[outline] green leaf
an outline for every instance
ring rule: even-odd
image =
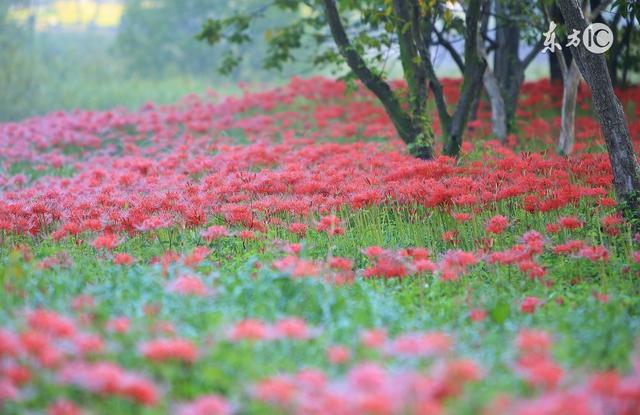
[[[499,302],[491,309],[490,314],[491,319],[498,324],[502,324],[506,321],[510,314],[510,307],[508,303],[504,302]]]

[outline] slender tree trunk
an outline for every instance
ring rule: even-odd
[[[498,83],[490,68],[486,68],[483,78],[484,87],[490,100],[492,116],[492,129],[493,133],[500,142],[504,144],[506,141],[508,133],[507,128],[507,119],[504,102],[500,90]]]
[[[483,85],[489,99],[491,107],[492,121],[492,132],[501,143],[506,143],[507,133],[507,125],[505,107],[499,84],[494,72],[489,65],[487,65],[483,77]],[[481,34],[487,34],[492,0],[484,0],[483,7],[483,17],[481,27]],[[488,58],[483,37],[479,35],[478,42],[478,54],[488,63]]]
[[[577,96],[580,80],[580,72],[574,59],[569,68],[563,72],[563,96],[561,112],[561,127],[557,150],[560,155],[571,155],[575,142],[575,117]],[[564,57],[559,57],[559,59],[564,59]]]
[[[479,108],[481,103],[484,91],[481,87],[480,89],[474,98],[471,105],[471,109],[469,117],[469,121],[473,121],[477,120]]]
[[[482,5],[480,0],[471,0],[466,12],[465,55],[465,69],[463,75],[463,83],[460,94],[460,98],[453,116],[451,120],[451,127],[443,149],[445,154],[454,157],[458,157],[460,150],[464,133],[466,129],[473,100],[482,86],[482,81],[486,66],[486,61],[482,58],[478,52],[478,39],[479,23]]]
[[[620,10],[617,10],[612,20],[608,23],[601,18],[601,22],[606,24],[612,29],[614,42],[606,57],[611,80],[614,87],[618,85],[618,71],[620,54],[624,44],[618,39],[619,35],[619,23],[622,17]]]
[[[501,89],[505,108],[508,131],[514,131],[516,110],[520,88],[524,79],[524,69],[521,64],[519,57],[520,41],[520,23],[514,20],[521,14],[522,3],[518,1],[496,0],[497,27],[496,34],[496,42],[497,46],[494,57],[494,67],[493,71]]]
[[[597,55],[589,52],[582,44],[575,49],[574,57],[583,76],[591,89],[594,106],[598,116],[601,128],[607,147],[613,174],[613,182],[616,195],[626,213],[634,220],[634,226],[637,227],[640,216],[640,169],[633,148],[623,108],[614,91],[604,55]],[[587,21],[584,16],[579,3],[575,0],[556,0],[563,15],[568,32],[575,29],[583,32],[587,25]]]
[[[552,53],[548,54],[549,74],[550,79],[551,83],[563,82],[563,79],[559,64],[557,55]]]
[[[403,109],[399,100],[390,87],[380,75],[370,70],[366,63],[350,42],[340,18],[335,0],[323,0],[325,16],[330,28],[331,33],[340,53],[343,57],[351,70],[366,87],[378,98],[402,140],[407,144],[410,154],[422,159],[429,159],[433,157],[433,147],[434,137],[429,120],[424,118],[424,112],[418,117],[414,118]]]

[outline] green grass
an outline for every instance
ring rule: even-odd
[[[75,313],[69,306],[75,295],[90,294],[97,302],[94,325],[98,327],[112,316],[125,315],[133,318],[133,332],[117,338],[120,346],[105,357],[124,366],[149,372],[171,390],[173,399],[190,399],[204,393],[217,392],[241,402],[249,384],[276,373],[294,372],[303,367],[328,367],[323,352],[329,344],[342,344],[352,347],[359,360],[371,353],[358,347],[356,333],[364,328],[387,327],[392,335],[410,331],[442,330],[454,335],[456,353],[480,361],[487,375],[483,381],[470,387],[465,399],[456,402],[452,408],[456,413],[476,413],[496,392],[530,393],[525,385],[515,377],[511,368],[515,356],[514,339],[520,328],[542,328],[554,334],[553,354],[565,369],[586,370],[629,369],[629,357],[640,329],[640,300],[636,274],[621,271],[627,261],[627,235],[611,238],[598,233],[597,217],[585,214],[586,205],[564,210],[563,214],[577,213],[590,218],[584,228],[571,235],[576,238],[599,236],[613,247],[611,260],[605,269],[579,259],[567,259],[546,253],[542,260],[555,284],[549,288],[505,266],[479,265],[458,282],[444,282],[425,276],[396,280],[358,280],[351,286],[333,286],[313,278],[295,279],[264,266],[256,272],[256,260],[266,264],[278,255],[268,241],[276,237],[298,239],[281,231],[271,230],[263,240],[244,242],[230,238],[211,243],[212,255],[197,269],[216,290],[215,298],[192,298],[170,294],[163,289],[165,279],[190,271],[173,265],[166,277],[158,266],[144,265],[146,260],[167,250],[171,232],[171,248],[186,253],[201,241],[196,232],[163,231],[154,236],[137,236],[117,248],[141,259],[140,264],[129,267],[115,266],[90,247],[70,238],[57,243],[47,239],[5,238],[1,249],[0,282],[13,288],[0,292],[0,319],[12,325],[23,310],[42,306],[70,315]],[[357,259],[358,267],[367,263],[360,249],[376,244],[388,247],[426,246],[438,253],[450,247],[439,238],[443,230],[451,226],[450,216],[442,211],[411,213],[405,207],[383,205],[354,212],[346,210],[340,214],[348,223],[346,234],[332,237],[310,230],[304,240],[305,256],[323,260],[329,252]],[[128,353],[159,319],[171,322],[182,336],[194,339],[215,339],[197,365],[150,364],[136,353]],[[292,315],[303,317],[310,325],[321,329],[321,335],[311,341],[232,345],[224,340],[224,329],[242,318],[259,318],[269,321]],[[39,408],[47,396],[59,393],[73,397],[76,402],[100,412],[129,413],[140,409],[115,397],[98,402],[86,394],[48,385],[39,390],[26,407]],[[74,263],[69,269],[38,270],[34,262],[26,263],[8,248],[19,241],[31,245],[35,259],[66,252]],[[499,203],[494,211],[510,214],[516,225],[497,240],[498,246],[510,246],[526,229],[541,229],[543,218],[530,220],[524,212]],[[462,248],[471,248],[490,212],[486,212],[460,228]],[[546,304],[533,315],[518,311],[519,301],[529,295],[540,297]],[[477,324],[468,318],[469,303],[489,311],[490,318]],[[157,317],[145,317],[144,308],[151,303],[162,306]],[[607,292],[612,300],[603,305],[592,296],[594,292]],[[403,367],[414,362],[386,360],[390,367]],[[20,412],[25,407],[8,405],[8,414]],[[267,413],[265,407],[249,408],[246,413]],[[140,413],[162,413],[168,409],[160,407]],[[343,369],[329,366],[328,373],[338,375]],[[579,285],[570,282],[575,275],[584,279]],[[555,303],[560,295],[565,303]],[[15,292],[29,293],[24,298]]]

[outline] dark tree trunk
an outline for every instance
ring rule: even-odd
[[[619,59],[623,46],[622,42],[618,39],[619,35],[619,30],[618,26],[621,18],[622,18],[621,13],[618,9],[612,21],[607,25],[612,29],[614,42],[608,54],[607,59],[608,68],[611,80],[614,87],[618,84],[618,70]]]
[[[503,98],[507,120],[507,128],[510,133],[515,129],[515,121],[517,106],[521,88],[524,81],[526,69],[542,49],[544,43],[540,40],[522,60],[519,56],[520,42],[520,27],[522,23],[523,9],[528,3],[519,1],[497,0],[496,5],[497,24],[496,37],[496,48],[494,58],[494,74],[498,82]]]
[[[640,219],[640,170],[633,149],[628,128],[622,106],[615,94],[604,55],[591,54],[582,44],[574,49],[576,61],[581,72],[591,90],[594,104],[599,120],[602,134],[605,140],[613,173],[613,182],[616,195],[627,214],[631,215],[634,220],[634,226],[638,226],[637,220]],[[556,0],[563,15],[568,32],[576,29],[582,32],[588,26],[579,3],[575,0]]]
[[[550,80],[552,83],[563,82],[562,74],[559,62],[557,57],[554,53],[549,53],[548,56],[549,72]]]
[[[507,121],[507,127],[509,131],[513,130],[517,104],[520,88],[524,79],[524,69],[521,64],[519,57],[520,41],[520,23],[515,20],[520,14],[522,3],[502,0],[496,0],[497,27],[496,34],[496,48],[494,56],[494,67],[493,71],[502,92],[503,99],[505,106]]]
[[[450,156],[458,157],[460,150],[464,133],[466,129],[469,117],[472,107],[472,102],[482,87],[482,80],[486,66],[486,62],[480,55],[478,51],[478,36],[482,2],[479,0],[471,0],[466,13],[465,52],[464,56],[465,64],[465,69],[463,75],[463,83],[460,94],[460,98],[455,111],[451,120],[451,127],[444,148],[444,153]]]

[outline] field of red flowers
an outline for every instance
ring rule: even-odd
[[[87,414],[374,414],[640,414],[640,238],[616,210],[610,166],[585,87],[579,93],[576,154],[566,158],[554,155],[562,90],[545,80],[524,84],[516,133],[503,145],[492,139],[488,104],[482,103],[459,160],[442,157],[426,162],[409,157],[381,108],[365,90],[349,92],[343,83],[323,78],[294,79],[285,87],[221,98],[212,91],[166,107],[150,103],[134,113],[126,110],[61,112],[0,126],[0,399],[0,413],[64,415]],[[640,87],[620,91],[637,149],[640,144]],[[457,80],[444,82],[449,102],[456,102]]]

